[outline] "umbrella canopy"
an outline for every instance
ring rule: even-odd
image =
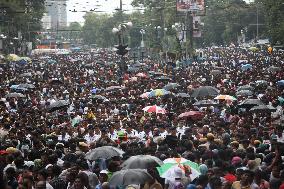
[[[197,119],[201,119],[205,116],[204,115],[202,112],[196,111],[187,111],[189,112],[185,112],[179,115],[178,118],[188,118]]]
[[[116,91],[124,88],[120,86],[111,86],[109,87],[108,87],[104,90],[107,92]]]
[[[257,86],[262,85],[268,85],[268,82],[264,80],[259,80],[255,81],[255,82]]]
[[[10,93],[5,96],[7,98],[25,98],[25,95],[24,95],[20,93]]]
[[[254,106],[264,105],[264,104],[261,100],[257,99],[247,99],[243,101],[239,104],[239,107],[244,108],[252,108]]]
[[[168,90],[169,90],[175,89],[181,86],[177,83],[170,83],[166,85],[163,87],[163,89]]]
[[[158,158],[154,156],[146,155],[138,155],[136,156],[132,156],[125,161],[122,165],[123,169],[146,169],[151,167],[155,167],[163,165],[163,162]]]
[[[228,100],[233,101],[238,100],[234,97],[229,95],[219,95],[213,99],[220,100]]]
[[[170,158],[165,160],[164,159],[164,163],[161,167],[157,167],[159,174],[162,178],[170,179],[175,178],[180,178],[185,175],[185,170],[187,170],[187,172],[190,172],[190,176],[191,180],[193,180],[198,177],[201,173],[200,174],[199,166],[197,163],[187,160],[183,158]],[[176,173],[178,172],[176,171],[179,167],[180,168],[182,172],[182,175]]]
[[[26,73],[23,73],[18,76],[20,77],[32,77],[32,73],[30,72]]]
[[[277,86],[284,86],[284,80],[280,80],[278,81],[277,82]]]
[[[95,95],[90,98],[98,100],[104,100],[102,101],[107,100],[107,98],[103,96],[99,95]]]
[[[144,184],[148,181],[152,180],[153,179],[151,175],[145,170],[141,169],[125,169],[127,170],[123,170],[115,172],[112,176],[109,181],[109,185],[112,186],[125,186],[133,184]]]
[[[255,106],[249,110],[251,111],[249,112],[258,113],[266,113],[268,112],[269,113],[277,111],[275,110],[277,109],[272,106],[268,105],[257,105],[259,106]]]
[[[57,63],[56,60],[50,59],[46,62],[49,64],[56,64]]]
[[[154,113],[152,112],[159,114],[157,113],[164,114],[166,113],[166,110],[163,108],[156,105],[152,105],[154,106],[145,106],[147,107],[143,108],[143,111],[150,113]]]
[[[192,97],[201,97],[216,96],[219,94],[219,91],[215,88],[211,86],[202,86],[194,90],[193,95],[192,93]]]
[[[33,89],[36,87],[32,84],[19,84],[18,88],[19,87],[20,88]]]
[[[197,102],[196,102],[192,105],[197,106],[204,107],[215,106],[219,104],[211,100],[202,100]]]
[[[70,103],[68,101],[64,100],[60,100],[55,102],[54,102],[47,107],[49,108],[47,108],[49,112],[53,112],[54,111],[59,110],[70,105]]]
[[[142,98],[148,98],[150,93],[151,92],[146,92],[142,94],[139,96]]]
[[[144,73],[140,72],[141,73],[137,73],[136,76],[139,77],[146,78],[148,76]]]
[[[186,93],[178,93],[174,96],[178,97],[183,98],[190,98],[190,95]]]
[[[59,85],[64,83],[57,78],[52,78],[51,82],[50,83],[54,85]]]
[[[279,67],[272,66],[267,69],[269,72],[274,72],[281,71],[281,68]]]
[[[241,70],[246,71],[250,69],[252,69],[252,65],[250,64],[245,64],[241,66]]]
[[[20,59],[20,57],[18,55],[14,54],[10,54],[5,58],[9,61],[19,61]]]
[[[238,96],[249,96],[253,95],[253,92],[249,90],[239,90],[241,91],[237,91],[236,94]]]
[[[213,75],[218,75],[222,74],[222,71],[220,70],[212,70],[211,73]]]
[[[166,76],[161,76],[159,77],[155,77],[155,80],[164,81],[169,81],[172,79]]]
[[[124,152],[118,148],[111,146],[103,146],[101,147],[100,147],[93,149],[86,153],[85,159],[92,161],[99,159],[109,159],[116,156],[120,156],[125,153]]]
[[[259,48],[255,47],[250,47],[249,50],[254,52],[259,51]]]
[[[164,89],[156,89],[154,90],[149,93],[149,97],[158,97],[163,96],[169,94],[170,94],[170,92]]]
[[[238,86],[237,91],[245,90],[248,90],[253,91],[254,89],[252,86],[248,85],[244,85],[239,87]]]

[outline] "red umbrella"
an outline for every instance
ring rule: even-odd
[[[202,119],[204,117],[204,113],[197,111],[187,111],[189,112],[185,112],[179,115],[178,118],[187,118],[198,119]]]
[[[142,109],[146,112],[151,113],[153,113],[154,112],[158,114],[158,113],[162,114],[166,114],[166,110],[164,108],[154,105],[152,106],[148,106]]]

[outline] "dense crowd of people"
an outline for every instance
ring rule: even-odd
[[[284,52],[270,52],[266,50],[255,52],[235,47],[233,48],[205,48],[206,59],[187,65],[180,63],[167,65],[158,63],[148,58],[142,63],[132,63],[126,72],[121,72],[114,54],[103,49],[94,53],[84,52],[67,55],[34,56],[32,62],[27,63],[5,62],[0,69],[0,106],[0,189],[102,189],[115,188],[174,189],[215,189],[219,188],[246,189],[273,189],[284,188],[284,140],[283,125],[284,85],[281,81],[284,77]],[[168,158],[183,158],[198,165],[196,177],[192,177],[193,172],[190,167],[177,162],[172,171],[172,176],[164,177],[157,168],[162,164],[145,167],[149,178],[144,181],[131,183],[123,184],[113,181],[115,174],[122,170],[127,159],[137,155],[149,155],[154,156],[165,162]],[[121,150],[121,155],[95,159],[86,158],[89,153],[104,146],[112,146]],[[145,107],[156,105],[165,111],[148,113]],[[219,95],[227,95],[230,99],[213,99]],[[217,93],[211,94],[209,86],[215,87]],[[256,104],[244,103],[250,99],[256,101]],[[251,110],[258,104],[263,108]],[[156,94],[153,90],[165,88]],[[185,112],[192,112],[186,116],[180,116]]]

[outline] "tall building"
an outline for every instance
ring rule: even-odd
[[[50,24],[51,30],[56,30],[61,29],[67,26],[67,13],[66,9],[67,5],[67,0],[46,0],[45,2],[46,12],[48,13],[45,15],[50,17]]]

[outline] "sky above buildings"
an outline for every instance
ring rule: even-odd
[[[120,0],[68,0],[67,3],[67,19],[68,23],[73,22],[79,22],[83,25],[84,20],[83,16],[87,13],[83,12],[79,12],[81,11],[88,11],[92,9],[93,9],[107,13],[111,13],[115,11],[119,6],[120,2]],[[123,0],[123,9],[126,10],[131,10],[132,8],[130,4],[131,4],[132,0]],[[74,8],[77,12],[74,12]]]
[[[111,14],[112,13],[119,7],[120,1],[121,0],[68,0],[67,3],[67,19],[68,23],[73,22],[78,22],[82,24],[83,24],[84,20],[83,16],[87,13],[79,11],[88,11],[92,9],[96,8],[96,10]],[[133,8],[131,5],[132,0],[122,0],[123,4],[123,9],[129,11],[133,10]],[[244,0],[247,2],[251,2],[254,0]],[[74,12],[74,8],[76,11],[78,12]]]

